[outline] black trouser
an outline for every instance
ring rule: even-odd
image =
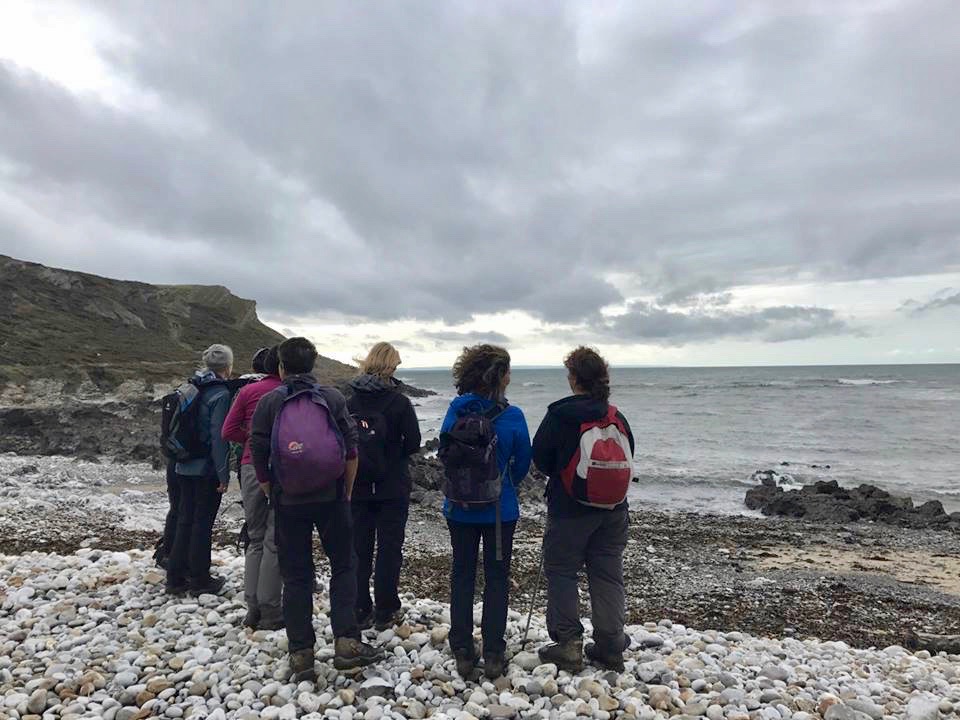
[[[484,653],[503,653],[506,647],[504,636],[506,626],[509,598],[509,577],[515,521],[501,523],[502,560],[496,560],[496,524],[468,524],[447,520],[453,552],[451,579],[451,616],[450,645],[452,650],[473,654],[473,611],[476,576],[481,538],[483,543],[485,585],[483,595],[483,609],[481,627]]]
[[[388,500],[353,500],[351,504],[354,528],[354,545],[357,557],[357,589],[356,608],[358,615],[369,613],[373,608],[370,592],[370,578],[374,575],[374,597],[378,620],[386,619],[401,607],[398,590],[403,556],[402,552],[409,507],[409,498],[397,498]],[[374,551],[376,547],[376,558],[374,567]]]
[[[316,640],[313,624],[313,602],[312,598],[315,570],[312,548],[313,531],[315,527],[331,566],[330,589],[330,617],[334,637],[359,637],[355,614],[356,582],[356,566],[352,537],[352,520],[348,502],[336,501],[295,505],[279,505],[277,518],[278,558],[284,585],[282,606],[290,652],[314,647]]]
[[[166,481],[169,506],[165,521],[161,552],[161,556],[169,556],[172,552],[177,527],[180,496],[180,489],[176,477],[174,462],[168,462],[166,470]]]
[[[193,587],[202,587],[210,581],[212,530],[223,495],[218,491],[219,481],[216,474],[203,477],[174,475],[179,491],[176,531],[167,569],[167,580],[169,585],[182,585],[186,580]]]
[[[629,515],[625,507],[614,511],[598,511],[570,518],[549,517],[543,546],[544,570],[547,582],[547,627],[550,638],[557,643],[582,638],[584,631],[579,612],[578,571],[585,566],[589,585],[593,639],[599,652],[609,655],[620,654],[630,643],[624,633],[625,605],[622,558],[628,539]]]

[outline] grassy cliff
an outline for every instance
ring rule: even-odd
[[[198,365],[201,351],[215,341],[233,347],[238,372],[246,370],[254,349],[283,341],[283,336],[258,320],[255,301],[239,298],[223,286],[169,285],[162,286],[104,278],[91,274],[61,270],[0,256],[0,359],[0,384],[21,384],[29,380],[52,379],[74,386],[89,380],[104,391],[130,379],[164,383],[183,376]],[[353,367],[323,357],[317,367],[320,379],[338,384],[353,374]]]

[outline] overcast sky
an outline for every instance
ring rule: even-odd
[[[777,364],[960,361],[960,2],[949,0],[602,2],[155,2],[39,3],[5,0],[0,6],[0,253],[47,264],[147,282],[220,284],[257,301],[262,318],[284,332],[306,333],[328,354],[347,360],[377,338],[397,341],[407,366],[447,365],[464,344],[486,339],[507,345],[518,364],[556,364],[571,343],[595,343],[618,364]]]

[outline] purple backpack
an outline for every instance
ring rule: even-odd
[[[287,394],[273,424],[271,443],[271,469],[283,493],[294,495],[300,495],[333,490],[345,471],[345,448],[344,441],[324,395],[317,386],[292,392],[289,386],[285,386]]]

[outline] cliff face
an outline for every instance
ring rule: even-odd
[[[222,286],[160,286],[105,278],[94,275],[50,268],[0,255],[0,359],[0,384],[22,388],[30,385],[50,388],[50,381],[68,394],[79,392],[83,395],[157,383],[166,384],[190,372],[200,362],[200,351],[215,341],[233,347],[239,372],[245,370],[255,348],[281,342],[284,337],[258,320],[255,301],[239,298]],[[317,368],[325,381],[340,382],[354,372],[351,367],[323,357]]]

